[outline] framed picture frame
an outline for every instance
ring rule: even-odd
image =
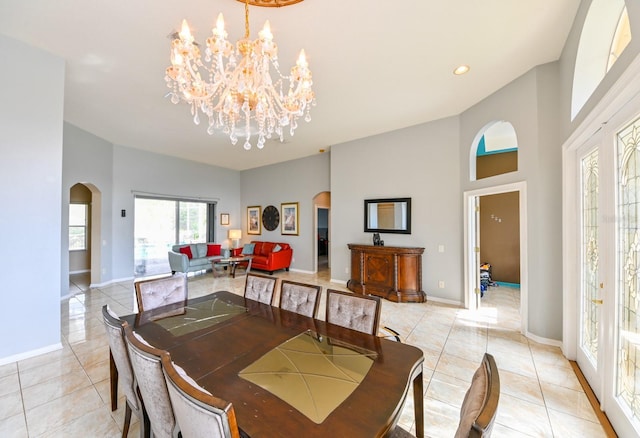
[[[292,202],[290,203],[281,203],[281,215],[282,219],[281,224],[281,235],[299,235],[299,223],[298,202]]]
[[[261,235],[261,206],[248,206],[247,209],[247,234],[252,235]]]
[[[220,224],[223,225],[229,225],[230,221],[230,218],[229,213],[221,213],[220,218]]]

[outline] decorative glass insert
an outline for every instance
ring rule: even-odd
[[[253,383],[270,392],[289,404],[317,424],[322,423],[358,386],[366,376],[377,356],[376,352],[363,349],[335,339],[322,336],[312,331],[307,331],[288,340],[264,355],[239,373],[240,377]]]
[[[616,396],[621,404],[629,410],[629,415],[633,422],[640,420],[640,318],[638,314],[639,303],[640,245],[640,157],[638,150],[640,146],[640,117],[619,132],[616,139],[619,176],[617,206],[618,255],[617,262],[618,267],[617,292],[618,297],[617,308],[617,333]]]
[[[580,344],[588,359],[596,366],[598,349],[598,305],[594,302],[598,297],[598,272],[599,262],[598,239],[598,190],[599,184],[598,161],[598,150],[595,149],[583,158],[581,162],[582,196],[582,242],[581,255],[582,259],[581,310],[581,317]]]

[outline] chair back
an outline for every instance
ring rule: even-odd
[[[186,302],[188,296],[187,281],[187,276],[183,273],[176,273],[173,275],[159,278],[145,279],[134,282],[138,307],[139,312],[146,311],[170,304],[181,302]]]
[[[150,423],[151,430],[156,438],[172,438],[176,424],[161,364],[161,356],[164,351],[154,348],[139,338],[125,321],[124,327],[128,350],[135,378],[145,406]]]
[[[319,306],[321,290],[321,286],[307,284],[286,280],[281,280],[279,307],[286,310],[310,317],[315,317]]]
[[[327,289],[326,314],[326,322],[370,334],[377,335],[380,316],[380,299],[374,296],[358,294],[329,289]]]
[[[165,379],[177,423],[183,438],[211,437],[216,438],[239,438],[240,436],[234,409],[232,404],[213,396],[208,392],[199,386],[171,361],[169,353],[165,352],[162,356],[162,362]]]
[[[458,438],[470,438],[489,437],[491,433],[496,415],[498,406],[500,391],[500,381],[497,367],[493,356],[485,352],[481,365],[474,374],[471,385],[466,394],[461,408],[459,425],[455,437]]]
[[[272,301],[277,279],[277,277],[267,276],[249,273],[246,276],[244,296],[249,299],[270,305]]]
[[[121,383],[123,391],[127,400],[133,409],[140,410],[140,404],[136,393],[135,386],[134,376],[127,348],[122,323],[124,322],[109,310],[108,305],[104,305],[102,309],[102,313],[108,341],[112,357],[118,372],[118,376]]]

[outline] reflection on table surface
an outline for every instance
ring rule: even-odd
[[[322,423],[330,413],[354,391],[370,369],[378,353],[325,337],[309,330],[286,341],[266,354],[249,366],[239,372],[239,376],[263,388],[288,403],[317,424]]]
[[[198,301],[193,300],[186,303],[177,303],[137,314],[135,327],[139,327],[145,324],[152,322],[162,327],[173,336],[180,336],[194,332],[220,323],[247,312],[247,308],[227,299],[223,299],[216,296],[206,296],[204,300]]]

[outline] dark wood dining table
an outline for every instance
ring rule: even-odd
[[[424,426],[422,366],[424,358],[421,350],[409,345],[358,332],[254,301],[226,291],[221,291],[181,303],[123,317],[146,341],[155,347],[169,352],[173,361],[201,386],[216,396],[233,403],[239,425],[250,437],[383,437],[391,434],[398,420],[412,384],[417,436],[422,438]],[[271,391],[242,377],[240,373],[283,344],[305,333],[312,337],[334,345],[346,346],[348,351],[359,352],[371,359],[370,367],[354,390],[320,422],[314,421]]]

